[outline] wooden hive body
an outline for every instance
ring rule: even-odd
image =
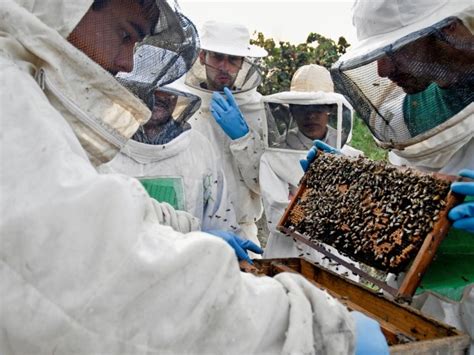
[[[389,344],[391,354],[443,354],[447,355],[464,354],[468,348],[470,343],[469,336],[451,327],[426,316],[412,308],[398,303],[361,285],[346,279],[303,258],[288,258],[284,259],[254,259],[254,266],[241,262],[241,268],[257,275],[273,276],[282,272],[288,272],[300,274],[316,286],[325,290],[351,310],[359,311],[376,320],[380,323],[383,333]]]

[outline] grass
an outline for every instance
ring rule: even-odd
[[[365,156],[370,159],[375,160],[387,160],[388,151],[380,148],[376,144],[371,133],[365,124],[362,119],[356,116],[354,120],[354,124],[352,134],[352,139],[349,145],[364,152]]]

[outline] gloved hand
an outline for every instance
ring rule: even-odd
[[[211,103],[211,112],[216,121],[227,135],[233,140],[240,138],[246,135],[249,131],[247,124],[231,92],[226,86],[224,90],[227,100],[223,96],[217,92],[213,92]]]
[[[448,217],[454,222],[452,226],[458,229],[463,229],[471,233],[474,233],[474,201],[467,201],[453,208],[448,212]],[[469,197],[474,198],[474,182],[454,182],[451,186],[452,191]],[[470,170],[464,169],[458,174],[461,176],[468,177],[474,179],[474,170]]]
[[[350,314],[355,322],[356,330],[356,335],[355,333],[356,340],[355,355],[376,355],[389,354],[389,350],[387,342],[381,330],[379,323],[371,318],[370,318],[359,312],[353,310]]]
[[[247,249],[251,251],[258,254],[263,254],[263,250],[253,242],[249,240],[245,240],[236,235],[231,232],[220,230],[211,230],[205,232],[221,238],[227,242],[234,250],[239,261],[244,260],[252,264],[253,263],[247,253]]]
[[[322,152],[337,154],[341,154],[341,153],[338,149],[334,148],[327,144],[319,140],[315,140],[313,144],[313,147],[309,150],[307,154],[306,159],[302,159],[300,160],[300,164],[304,172],[306,172],[313,161],[315,159],[318,149],[324,151]]]

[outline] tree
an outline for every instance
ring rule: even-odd
[[[344,37],[340,37],[337,43],[330,39],[316,33],[310,33],[307,38],[306,42],[295,45],[286,42],[280,41],[278,47],[272,38],[266,38],[260,31],[251,43],[264,48],[268,51],[269,55],[262,60],[262,65],[263,83],[259,88],[259,92],[266,95],[289,90],[291,79],[295,71],[300,67],[307,64],[318,64],[324,66],[329,69],[346,50],[350,46]]]

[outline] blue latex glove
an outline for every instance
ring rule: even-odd
[[[474,233],[474,201],[467,201],[453,208],[449,211],[448,216],[453,222],[453,227],[465,230],[471,233]],[[474,197],[474,182],[454,182],[451,186],[452,191],[457,193],[471,197]],[[458,175],[474,179],[474,170],[470,170],[464,169]]]
[[[247,249],[251,251],[258,254],[263,254],[263,250],[253,242],[249,240],[245,240],[236,235],[231,232],[220,230],[211,230],[206,232],[223,239],[233,248],[239,261],[244,260],[252,264],[253,263],[247,253]]]
[[[355,322],[356,330],[356,342],[355,355],[376,355],[389,354],[389,348],[386,340],[381,330],[379,323],[371,318],[370,318],[359,312],[353,310],[350,314]]]
[[[313,161],[315,159],[318,149],[324,151],[322,152],[337,154],[341,154],[341,153],[338,149],[334,148],[327,144],[319,140],[315,140],[313,144],[313,147],[309,150],[307,154],[306,159],[302,159],[300,160],[300,164],[304,172],[306,172]]]
[[[243,137],[250,131],[243,116],[230,90],[226,87],[224,91],[227,99],[217,92],[214,92],[212,96],[211,105],[210,109],[212,114],[216,121],[227,135],[233,140]]]

